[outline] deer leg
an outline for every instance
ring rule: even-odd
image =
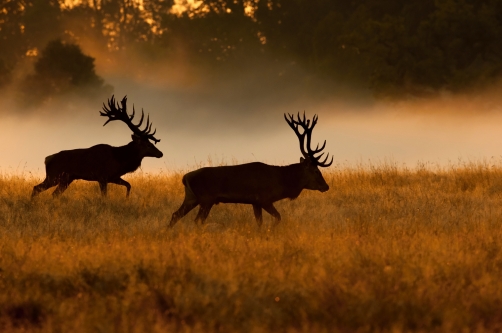
[[[118,178],[110,181],[108,182],[113,183],[119,185],[125,186],[127,190],[126,195],[126,197],[129,197],[130,192],[131,188],[131,184],[126,181],[120,178]]]
[[[55,198],[59,196],[66,190],[73,180],[74,179],[72,179],[68,177],[63,177],[65,178],[60,179],[59,183],[56,189],[52,194],[53,197]]]
[[[31,197],[32,198],[36,196],[41,192],[47,190],[47,189],[56,185],[57,185],[57,180],[54,178],[52,178],[46,177],[44,181],[41,183],[35,186],[34,186]]]
[[[201,204],[200,207],[199,211],[195,219],[196,224],[200,219],[201,223],[202,224],[203,224],[205,220],[206,220],[213,205],[212,203],[210,204]]]
[[[271,203],[262,206],[264,210],[268,212],[270,214],[276,219],[275,224],[276,226],[281,220],[281,216],[280,214],[273,205],[273,203]]]
[[[106,197],[107,193],[107,183],[105,182],[99,182],[99,185],[101,193],[103,197]]]
[[[259,227],[261,226],[263,221],[262,212],[262,208],[261,206],[257,204],[253,204],[253,210],[256,221]]]
[[[197,200],[195,199],[187,199],[186,197],[184,201],[178,210],[172,214],[172,218],[170,222],[169,227],[173,227],[177,222],[177,221],[183,217],[199,204]]]

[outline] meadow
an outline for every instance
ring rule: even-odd
[[[322,171],[331,189],[325,193],[304,191],[297,200],[280,200],[276,205],[284,220],[274,228],[272,218],[264,212],[264,225],[258,229],[250,205],[215,205],[204,225],[194,225],[195,209],[170,230],[167,222],[183,200],[182,171],[163,171],[156,174],[135,173],[126,177],[132,186],[131,197],[126,200],[124,187],[110,185],[108,198],[101,198],[97,184],[81,181],[74,182],[60,199],[53,200],[48,190],[32,202],[30,191],[41,179],[29,174],[0,174],[0,332],[472,332],[502,331],[502,165],[488,162],[474,162],[443,167],[420,165],[410,168],[389,163],[361,166],[335,166]]]

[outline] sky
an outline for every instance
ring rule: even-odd
[[[324,84],[292,80],[274,80],[275,74],[241,74],[216,82],[207,79],[164,81],[149,76],[133,77],[114,72],[103,75],[106,81],[114,86],[117,100],[127,94],[129,109],[134,104],[137,112],[142,108],[150,115],[160,141],[156,146],[165,154],[162,159],[144,158],[141,170],[150,174],[169,170],[186,171],[209,165],[244,163],[258,161],[276,165],[285,165],[298,162],[301,155],[297,137],[284,120],[283,113],[305,112],[308,118],[316,114],[320,117],[313,135],[313,143],[327,141],[325,151],[334,157],[334,167],[355,167],[359,165],[381,165],[390,163],[411,168],[424,163],[434,166],[444,166],[466,162],[500,161],[502,156],[502,113],[496,96],[499,89],[473,95],[454,96],[446,95],[432,100],[420,99],[397,102],[377,101],[367,94],[348,93],[341,88],[339,92],[318,94],[316,90]],[[17,109],[6,95],[0,98],[2,117],[0,171],[7,174],[32,173],[37,177],[44,176],[44,157],[62,150],[89,147],[96,144],[105,143],[115,146],[129,143],[131,133],[125,124],[116,121],[102,127],[106,119],[99,116],[100,103],[86,105],[77,101],[67,101],[65,112],[41,107],[29,113]]]

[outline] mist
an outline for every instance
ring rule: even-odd
[[[177,170],[186,171],[209,165],[232,164],[259,161],[276,165],[284,165],[298,162],[301,155],[297,138],[284,120],[283,113],[304,112],[310,119],[315,113],[320,117],[314,132],[313,143],[327,141],[325,151],[334,157],[334,166],[380,165],[386,163],[415,167],[419,162],[442,166],[469,161],[500,160],[502,133],[500,129],[502,118],[496,87],[489,91],[460,95],[447,95],[429,99],[415,99],[398,102],[377,101],[364,91],[351,91],[345,86],[326,88],[327,83],[321,79],[310,77],[298,67],[286,73],[276,68],[250,68],[235,75],[207,76],[193,71],[177,76],[169,76],[163,81],[160,70],[133,76],[135,63],[129,63],[126,71],[108,70],[98,62],[98,68],[107,82],[113,85],[115,97],[120,99],[127,94],[129,111],[134,106],[137,114],[142,109],[149,114],[160,141],[156,146],[165,154],[162,159],[144,158],[141,168],[142,172],[155,173]],[[0,169],[7,173],[32,173],[38,177],[44,176],[44,157],[62,150],[88,147],[102,143],[118,146],[129,143],[131,133],[125,124],[114,122],[102,127],[106,119],[98,115],[104,101],[83,102],[77,99],[67,99],[26,112],[17,108],[8,95],[1,98],[2,119]]]

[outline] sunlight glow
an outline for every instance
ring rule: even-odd
[[[188,16],[191,17],[198,15],[202,15],[209,12],[210,10],[208,5],[204,5],[203,1],[197,0],[175,0],[171,12],[176,15],[181,15],[186,12],[188,12]],[[257,6],[258,0],[248,0],[243,2],[245,6],[244,11],[246,16],[253,17]],[[229,8],[224,8],[225,12],[230,14],[233,11]]]
[[[82,4],[82,3],[86,3],[91,7],[95,7],[101,8],[102,2],[102,0],[60,0],[61,3],[64,8],[69,9]],[[145,8],[143,7],[144,1],[142,0],[132,0],[132,2],[136,4],[141,11]]]
[[[200,8],[203,2],[199,0],[175,0],[173,6],[171,10],[172,13],[177,15],[181,15],[186,12],[196,12],[201,9],[202,8]]]
[[[37,48],[35,48],[27,50],[26,55],[26,56],[30,57],[34,57],[38,56],[39,52]]]

